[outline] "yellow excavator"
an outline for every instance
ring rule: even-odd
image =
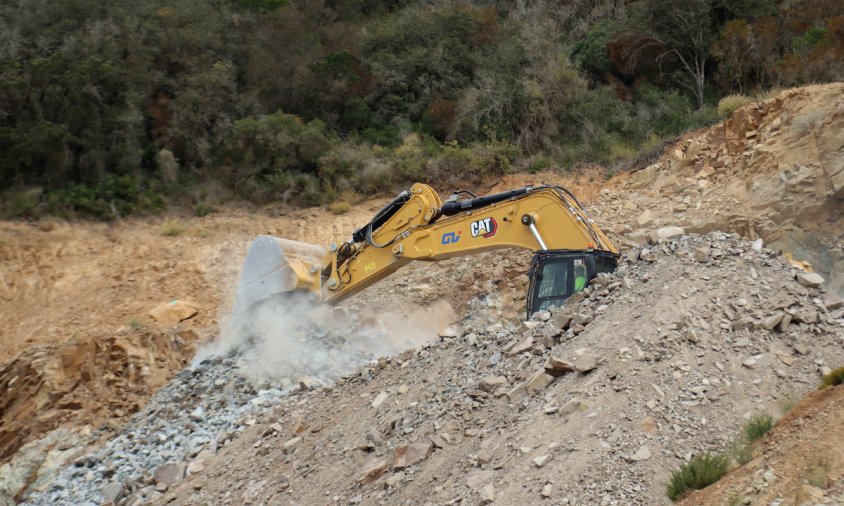
[[[614,271],[618,264],[619,252],[582,208],[573,194],[564,188],[550,185],[530,186],[482,197],[463,191],[454,193],[445,201],[428,185],[416,183],[408,190],[401,193],[378,212],[345,243],[331,244],[329,248],[267,236],[259,236],[249,248],[241,272],[234,310],[235,315],[263,300],[285,293],[304,293],[310,300],[336,303],[379,281],[412,261],[434,261],[508,247],[522,248],[535,251],[530,266],[526,307],[528,316],[539,310],[560,305],[599,273]]]

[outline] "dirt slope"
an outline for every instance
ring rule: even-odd
[[[765,504],[776,503],[785,506],[819,503],[839,504],[844,496],[844,470],[844,450],[840,443],[844,438],[844,387],[839,386],[810,394],[780,420],[777,424],[758,444],[750,462],[732,471],[724,478],[712,486],[691,495],[682,502],[687,505],[719,506],[733,500],[741,501],[750,500],[752,504]]]

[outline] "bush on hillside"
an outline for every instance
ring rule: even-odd
[[[730,116],[735,111],[740,108],[753,102],[752,98],[739,94],[733,94],[723,97],[719,102],[717,108],[718,115],[723,118]]]
[[[744,436],[748,443],[753,443],[762,437],[774,427],[774,421],[772,415],[764,414],[753,418],[744,426]]]
[[[841,367],[834,370],[828,374],[823,377],[821,384],[819,388],[822,389],[831,386],[841,385],[844,381],[844,367]]]
[[[666,492],[671,501],[677,501],[690,491],[704,488],[719,480],[727,471],[729,467],[729,460],[726,456],[705,454],[693,457],[689,462],[673,472]]]

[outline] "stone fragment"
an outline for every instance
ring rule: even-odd
[[[531,336],[527,336],[525,339],[511,349],[508,353],[509,356],[514,356],[526,351],[530,350],[533,346],[534,342],[534,338]]]
[[[543,487],[541,491],[541,495],[546,498],[550,498],[552,494],[552,486],[550,483],[546,483]]]
[[[640,429],[644,432],[652,434],[657,432],[657,425],[655,421],[652,417],[645,417],[640,423]]]
[[[763,319],[761,323],[762,328],[768,330],[772,330],[778,326],[783,318],[784,314],[782,312],[778,312],[774,314]]]
[[[753,328],[754,322],[753,318],[749,316],[742,316],[731,324],[732,330],[735,331]]]
[[[488,483],[480,489],[479,493],[482,504],[488,504],[494,502],[495,498],[495,492],[494,487],[492,483]]]
[[[784,314],[782,319],[777,326],[777,329],[781,332],[786,332],[792,320],[792,316],[788,313]]]
[[[194,410],[190,412],[189,417],[193,420],[199,422],[203,421],[206,416],[206,412],[202,406],[197,406]]]
[[[508,391],[507,390],[506,395],[511,402],[514,402],[524,397],[526,392],[525,391],[524,384],[518,384]]]
[[[682,227],[670,226],[668,227],[662,227],[658,229],[651,231],[648,236],[652,244],[655,244],[662,240],[683,235],[685,231]]]
[[[297,436],[297,437],[292,438],[287,441],[283,444],[282,450],[285,454],[289,454],[294,452],[300,446],[303,441],[302,437]]]
[[[792,343],[792,348],[798,353],[802,355],[808,355],[810,351],[808,347],[801,343]]]
[[[816,273],[812,272],[800,272],[796,274],[797,281],[802,285],[807,287],[816,288],[820,286],[825,281],[823,277]]]
[[[363,469],[363,474],[358,481],[362,484],[368,484],[373,482],[378,479],[389,466],[388,460],[382,459],[377,459],[366,464]]]
[[[710,257],[710,248],[706,247],[698,247],[693,252],[693,256],[694,260],[701,263],[705,263],[709,261]]]
[[[395,469],[404,469],[424,460],[431,454],[433,446],[432,442],[426,441],[417,442],[397,447],[394,452],[395,461],[394,466]]]
[[[192,317],[198,313],[198,307],[192,303],[180,300],[172,300],[172,301],[164,303],[151,310],[148,314],[161,326],[170,326]]]
[[[381,391],[375,398],[371,403],[371,407],[375,409],[377,409],[385,402],[389,395],[387,392]]]
[[[651,452],[648,447],[643,445],[639,448],[637,452],[633,454],[630,458],[630,460],[635,461],[643,461],[647,460],[652,456]]]
[[[321,386],[321,382],[315,378],[311,376],[304,375],[297,378],[297,383],[302,391],[306,391],[313,390]]]
[[[545,337],[553,339],[561,335],[563,330],[552,321],[548,321],[541,330],[541,334]]]
[[[544,365],[545,372],[555,377],[558,377],[576,370],[575,365],[552,355],[549,356]]]
[[[373,447],[379,446],[385,443],[385,438],[383,434],[378,430],[374,428],[370,428],[364,436],[365,440],[372,444]]]
[[[548,321],[551,317],[551,315],[550,311],[546,310],[542,310],[535,312],[532,316],[532,320],[543,322],[544,322]]]
[[[186,469],[186,474],[190,475],[194,474],[198,474],[205,470],[205,462],[212,457],[213,457],[214,453],[209,450],[204,450],[198,453],[195,458],[189,463]]]
[[[754,369],[758,365],[760,360],[763,356],[762,354],[758,354],[751,357],[742,362],[742,366],[743,366],[749,369]]]
[[[435,448],[439,448],[441,449],[446,447],[447,443],[443,437],[435,434],[435,435],[430,436],[429,439],[434,446]]]
[[[497,364],[501,361],[502,355],[500,351],[495,351],[487,360],[486,364],[489,366],[493,366]]]
[[[643,227],[648,224],[653,220],[653,215],[651,210],[647,209],[641,213],[637,219],[637,222],[640,227]]]
[[[460,337],[460,333],[458,329],[453,326],[449,326],[441,331],[438,335],[442,338],[455,338]]]
[[[562,415],[566,416],[571,414],[575,412],[580,409],[583,404],[579,400],[573,399],[566,402],[559,410]]]
[[[153,474],[153,477],[156,483],[165,483],[168,487],[173,485],[183,479],[185,475],[187,466],[181,462],[175,463],[168,463],[161,466],[156,469]]]
[[[533,463],[536,467],[541,468],[545,466],[550,460],[553,456],[549,454],[545,454],[537,457],[533,459]]]
[[[405,477],[405,472],[399,472],[393,474],[384,480],[384,482],[387,486],[394,487],[401,483]]]
[[[575,362],[575,368],[581,373],[586,373],[591,371],[597,368],[598,364],[598,360],[595,356],[588,354],[583,354],[578,357]]]
[[[657,259],[657,253],[655,249],[643,248],[640,255],[642,260],[649,262],[655,262]]]
[[[812,324],[816,322],[818,318],[817,311],[809,308],[804,308],[797,312],[793,316],[793,320],[795,321]]]
[[[104,503],[116,503],[123,497],[124,493],[124,487],[122,483],[113,481],[108,483],[104,486],[102,490],[103,500]]]
[[[829,311],[844,307],[844,299],[836,293],[832,292],[827,292],[823,297],[822,302],[825,308]]]
[[[466,483],[469,489],[476,491],[478,490],[491,481],[494,475],[493,471],[487,470],[483,470],[478,468],[474,468],[466,474]]]
[[[491,393],[498,388],[503,387],[507,385],[507,379],[503,376],[487,376],[480,381],[478,388],[483,391]]]
[[[545,372],[544,368],[543,368],[533,374],[525,383],[525,387],[530,395],[533,395],[543,390],[554,380],[555,377]]]
[[[751,244],[751,248],[755,251],[757,252],[761,252],[763,245],[764,244],[762,239],[758,238]]]

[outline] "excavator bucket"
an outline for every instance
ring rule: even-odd
[[[325,250],[321,246],[268,236],[259,236],[251,245],[247,252],[240,274],[233,312],[236,315],[245,311],[254,304],[278,294],[297,291],[313,291],[319,289],[319,277]]]

